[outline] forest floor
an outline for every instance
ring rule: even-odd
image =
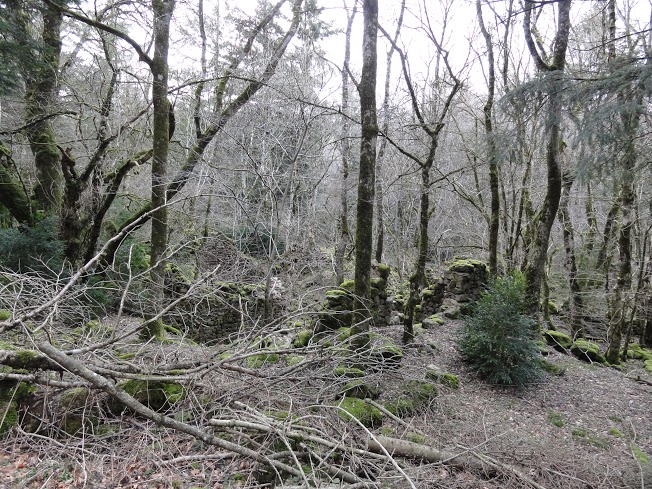
[[[416,488],[531,488],[525,477],[546,488],[652,488],[652,376],[643,370],[641,362],[630,360],[622,370],[582,362],[571,356],[551,350],[547,361],[564,368],[563,376],[548,376],[541,382],[524,389],[490,386],[478,380],[462,361],[456,348],[455,335],[462,321],[449,321],[445,325],[427,331],[417,338],[415,346],[408,348],[399,369],[379,372],[372,379],[384,390],[378,403],[412,379],[423,379],[426,367],[431,364],[460,377],[459,389],[441,388],[438,397],[415,415],[400,421],[387,418],[370,432],[404,439],[409,433],[423,434],[427,445],[456,453],[476,452],[517,468],[519,476],[504,470],[489,475],[481,470],[456,470],[442,464],[399,459],[406,478],[394,473],[394,478],[378,479],[379,487],[410,487],[407,477]],[[137,417],[123,416],[112,421],[121,429],[111,434],[53,439],[15,429],[4,438],[0,450],[0,488],[198,488],[272,487],[254,482],[252,461],[202,444],[187,435],[157,427]],[[233,390],[233,398],[261,403],[266,396],[272,405],[276,396],[290,396],[291,386],[266,385],[259,379],[249,385],[253,391]],[[330,434],[346,443],[364,448],[369,432],[343,422]],[[320,402],[317,389],[292,399],[297,405]],[[230,381],[240,382],[231,375],[214,381],[216,392],[228,389]],[[304,391],[318,381],[318,372],[311,378],[297,382]],[[209,349],[195,346],[184,352],[198,358]],[[397,328],[387,328],[380,332],[399,341]],[[301,487],[295,482],[277,482],[276,487]],[[325,483],[322,487],[341,487]]]

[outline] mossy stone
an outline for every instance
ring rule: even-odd
[[[556,365],[552,363],[545,360],[541,360],[541,366],[543,370],[552,375],[557,376],[561,376],[565,374],[567,368]]]
[[[296,348],[300,348],[307,347],[310,343],[313,336],[313,331],[309,329],[303,329],[296,334],[292,341],[292,347]]]
[[[571,351],[578,359],[588,362],[593,362],[603,364],[607,364],[606,359],[600,350],[599,346],[596,344],[583,339],[577,339],[571,346]]]
[[[351,397],[345,397],[335,404],[342,409],[338,411],[338,415],[343,419],[347,421],[351,421],[355,418],[357,420],[364,426],[368,428],[373,428],[379,426],[382,422],[382,412],[375,407],[357,398]]]
[[[378,365],[386,366],[392,368],[398,368],[402,359],[403,359],[404,354],[401,348],[389,341],[387,343],[373,347],[370,354],[374,363]]]
[[[379,276],[384,279],[387,280],[390,274],[391,270],[390,266],[386,264],[378,264],[376,268],[376,270]]]
[[[652,351],[642,347],[638,344],[630,344],[627,353],[627,357],[633,359],[644,360],[642,361],[652,360]]]
[[[438,369],[433,365],[429,365],[427,368],[425,373],[426,379],[434,381],[446,386],[452,389],[459,389],[459,378],[452,374],[443,372]]]
[[[270,353],[268,354],[261,354],[248,357],[246,360],[247,367],[253,369],[261,368],[263,366],[267,364],[272,364],[280,362],[280,356],[275,353]]]
[[[364,399],[369,398],[375,400],[380,396],[381,391],[379,387],[373,386],[360,379],[356,379],[344,385],[340,391],[340,396],[349,397],[354,397],[360,399]]]
[[[0,321],[4,321],[8,320],[12,317],[12,313],[8,310],[4,309],[0,309]]]
[[[128,381],[120,382],[117,386],[146,406],[155,411],[160,412],[167,409],[184,398],[186,394],[185,390],[181,384],[174,382],[137,380],[133,379]],[[113,399],[109,402],[109,407],[112,412],[120,412],[126,408],[119,400]]]
[[[348,291],[352,292],[354,290],[355,286],[355,281],[351,279],[347,279],[349,280],[346,280],[340,284],[340,288],[345,289]]]
[[[72,388],[65,391],[61,394],[58,400],[59,406],[67,411],[72,411],[84,408],[90,395],[90,390],[85,387],[79,387],[75,388]]]
[[[561,332],[553,330],[546,330],[543,334],[544,338],[548,344],[554,348],[558,351],[564,352],[572,347],[573,341],[571,337]]]
[[[557,315],[559,314],[559,308],[556,303],[550,300],[548,302],[548,310],[550,314]]]
[[[432,383],[419,380],[412,380],[408,382],[405,393],[415,402],[415,406],[427,403],[431,400],[438,396],[438,388]]]
[[[365,376],[365,372],[361,369],[357,368],[342,366],[338,366],[333,370],[333,374],[338,377],[351,378],[361,378]]]
[[[413,415],[415,411],[415,405],[414,401],[409,399],[403,398],[389,401],[384,404],[385,409],[394,415],[400,418],[408,417]]]
[[[480,260],[470,259],[457,259],[448,265],[448,270],[450,271],[466,273],[474,271],[475,269],[479,269],[488,272],[488,268],[486,264]]]

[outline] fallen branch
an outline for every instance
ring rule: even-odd
[[[373,452],[381,454],[387,451],[392,455],[396,455],[404,457],[420,459],[430,462],[446,463],[446,464],[459,469],[465,469],[472,468],[486,471],[486,465],[475,458],[465,455],[456,454],[451,452],[437,450],[431,447],[407,441],[380,435],[375,435],[376,440],[372,439],[368,440],[368,449]]]

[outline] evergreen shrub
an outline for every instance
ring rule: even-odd
[[[12,228],[0,229],[0,266],[22,273],[30,271],[48,272],[49,271],[60,272],[63,266],[63,254],[64,246],[62,241],[58,239],[58,223],[56,217],[46,217],[40,221],[33,227],[22,225]]]
[[[471,316],[466,318],[466,323],[459,337],[459,348],[464,359],[480,377],[493,384],[522,386],[540,379],[542,375],[541,362],[537,338],[537,327],[534,319],[524,314],[525,308],[525,281],[522,274],[515,273],[507,277],[495,279],[475,305]]]

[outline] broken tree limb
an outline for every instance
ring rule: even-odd
[[[14,369],[31,370],[42,370],[63,371],[64,369],[56,363],[51,361],[48,357],[34,350],[0,350],[0,364]]]
[[[383,448],[392,455],[420,459],[430,462],[439,462],[460,469],[467,469],[471,468],[486,471],[487,465],[470,456],[462,454],[456,454],[452,452],[441,451],[425,445],[380,435],[375,435],[376,440],[370,439],[368,442],[368,448],[371,452],[378,453],[384,453]]]

